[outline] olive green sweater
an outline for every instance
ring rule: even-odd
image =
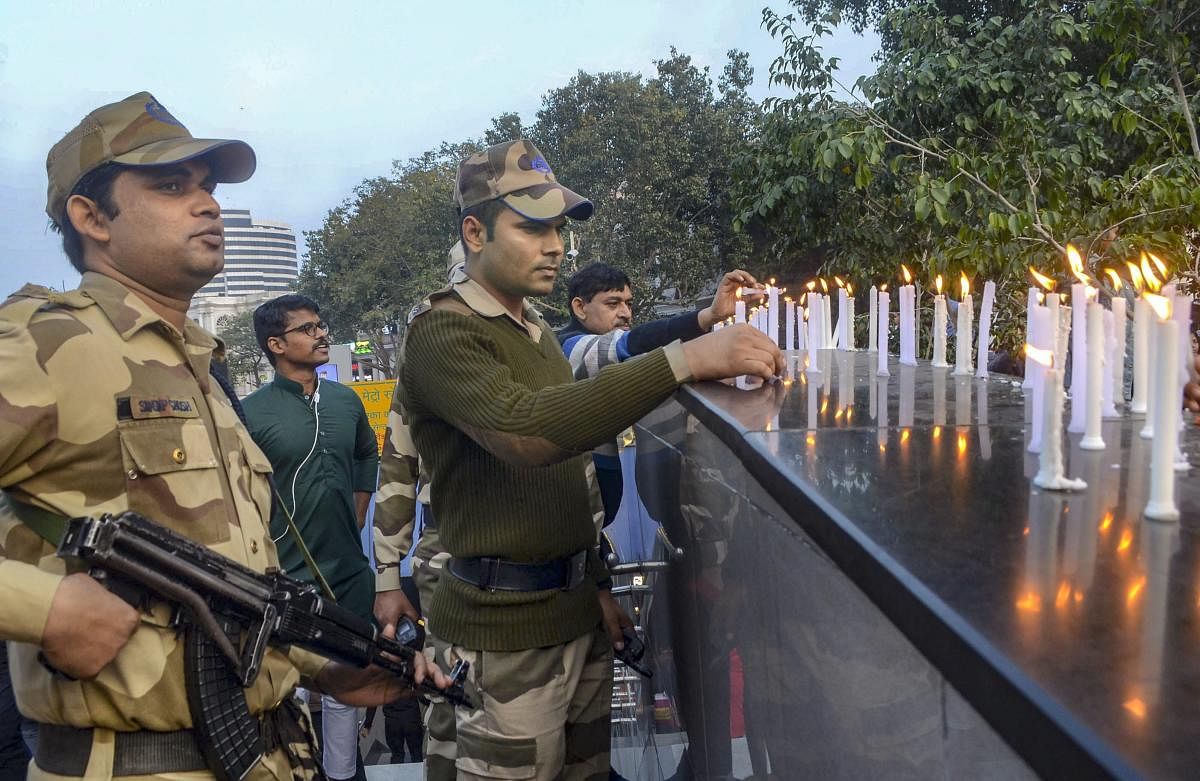
[[[615,436],[666,399],[687,376],[686,361],[677,343],[604,370],[592,379],[573,383],[571,369],[549,327],[542,321],[539,341],[507,314],[487,316],[468,306],[457,293],[446,293],[408,327],[400,383],[416,447],[428,464],[434,510],[443,544],[453,557],[494,556],[519,562],[542,562],[596,547],[583,454]],[[447,574],[441,578],[429,611],[432,631],[441,639],[472,649],[510,651],[561,644],[587,633],[601,621],[595,586],[608,576],[594,551],[589,558],[589,580],[571,592],[487,592]]]

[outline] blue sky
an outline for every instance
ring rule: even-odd
[[[60,252],[57,236],[46,230],[44,161],[47,149],[93,107],[148,89],[197,136],[241,138],[256,148],[259,169],[249,183],[222,186],[217,194],[224,207],[251,209],[257,216],[291,223],[298,231],[315,228],[361,179],[388,173],[392,161],[417,155],[441,142],[479,136],[496,114],[515,110],[530,122],[544,93],[567,82],[578,71],[622,70],[649,73],[673,45],[718,76],[730,47],[748,51],[755,74],[754,97],[767,97],[767,70],[780,48],[759,26],[761,2],[611,0],[607,2],[437,3],[399,2],[231,2],[212,0],[201,5],[142,1],[47,1],[36,3],[0,3],[0,293],[6,294],[24,282],[73,286],[77,276]],[[826,43],[826,52],[841,57],[845,84],[867,71],[878,41],[839,31]]]

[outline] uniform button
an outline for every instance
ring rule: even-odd
[[[256,540],[251,540],[250,545],[250,549],[252,553],[258,553],[258,544]]]
[[[135,469],[130,469],[127,474],[128,478],[132,480],[133,479],[137,479],[139,475],[138,471]]]
[[[184,450],[180,448],[176,448],[171,452],[171,457],[174,462],[178,464],[183,464],[186,460],[186,454]]]

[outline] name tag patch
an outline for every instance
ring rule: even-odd
[[[136,420],[162,418],[195,418],[200,416],[193,397],[168,397],[130,396],[117,398],[117,416],[119,420]]]

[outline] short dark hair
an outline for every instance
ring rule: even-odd
[[[105,216],[111,220],[118,216],[119,211],[112,196],[113,186],[116,179],[128,166],[110,162],[88,172],[75,185],[68,196],[80,195],[93,201]],[[57,221],[51,221],[51,227],[61,234],[63,250],[72,266],[82,274],[86,269],[84,264],[82,238],[71,222],[65,206]]]
[[[275,357],[268,347],[268,338],[281,336],[287,327],[290,312],[308,309],[317,315],[320,311],[319,305],[311,298],[298,294],[286,294],[270,300],[258,306],[254,311],[253,320],[256,341],[272,366],[276,365]]]
[[[489,241],[493,239],[496,220],[498,216],[506,206],[500,199],[493,199],[479,203],[458,212],[458,223],[460,239],[463,243],[464,252],[466,249],[466,244],[462,229],[462,224],[466,217],[470,216],[474,217],[482,223],[486,230],[486,236]]]
[[[568,282],[568,303],[578,297],[586,304],[590,302],[599,293],[610,291],[621,291],[632,285],[626,273],[616,267],[600,262],[593,262],[577,270],[570,278]]]

